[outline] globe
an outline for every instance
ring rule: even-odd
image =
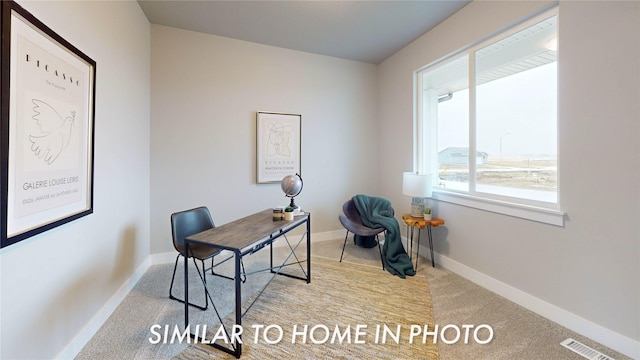
[[[301,192],[303,187],[303,183],[302,179],[300,175],[296,173],[295,175],[288,175],[283,178],[281,182],[281,188],[285,195],[286,196],[291,198],[291,202],[289,206],[297,210],[298,206],[295,205],[294,198],[296,196]]]

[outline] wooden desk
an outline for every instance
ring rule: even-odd
[[[241,260],[243,256],[255,253],[268,245],[270,249],[270,269],[271,273],[297,278],[310,283],[311,277],[310,213],[303,213],[290,221],[272,221],[273,215],[272,208],[262,211],[218,227],[213,228],[185,238],[186,253],[190,252],[191,246],[195,244],[221,248],[233,252],[235,260],[235,324],[241,326],[242,321],[241,284]],[[281,265],[274,267],[272,243],[278,238],[283,237],[288,241],[285,234],[306,223],[306,230],[294,248],[289,244],[291,252]],[[213,342],[212,346],[240,358],[242,351],[242,343],[229,344],[230,348]],[[185,329],[189,328],[188,301],[188,262],[184,261],[185,294]],[[299,264],[306,277],[302,277],[288,274],[280,271],[284,266]],[[306,259],[298,260],[295,250],[306,237]],[[205,285],[205,293],[213,304],[213,301]],[[292,254],[297,262],[288,262]],[[190,332],[190,336],[199,341],[198,336]],[[302,266],[302,262],[306,262],[306,274]],[[232,333],[227,330],[228,335]]]
[[[416,263],[415,267],[417,271],[420,241],[420,230],[426,227],[428,230],[428,235],[430,251],[432,263],[432,267],[435,267],[433,248],[432,234],[431,229],[433,227],[437,227],[445,224],[444,220],[440,218],[434,217],[430,220],[426,220],[422,217],[414,217],[410,214],[403,214],[402,217],[406,225],[408,226],[407,231],[407,239],[409,239],[409,229],[411,229],[411,234],[410,238],[411,244],[411,248],[409,252],[411,258],[413,243],[413,231],[416,226],[418,229],[418,236],[416,256]]]

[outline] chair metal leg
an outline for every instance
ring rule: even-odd
[[[220,277],[231,280],[234,280],[234,278],[229,276],[223,275],[219,273],[215,273],[214,268],[219,265],[220,265],[226,261],[227,260],[224,260],[220,263],[217,265],[214,264],[215,256],[215,254],[212,258],[212,262],[211,267],[207,268],[203,271],[203,273],[207,271],[208,270],[210,270],[212,275],[215,276]],[[246,283],[246,273],[243,260],[241,258],[241,269],[242,267],[241,275],[241,279],[242,283]],[[204,260],[203,262],[203,270],[204,268]]]
[[[379,236],[380,235],[376,234],[376,238],[378,245],[381,261],[382,265],[382,269],[385,270],[384,262],[382,254],[380,242]]]
[[[349,232],[348,229],[345,236],[345,240],[344,242],[342,251],[340,259],[340,263],[342,261],[344,252],[346,245],[347,240]]]
[[[209,270],[211,271],[211,275],[220,277],[228,279],[233,280],[233,277],[231,277],[224,275],[216,273],[215,273],[214,269],[215,265],[214,263],[215,259],[215,254],[211,259],[211,267],[205,269],[204,266],[204,259],[203,262],[203,269],[204,269],[203,273],[204,273]],[[222,263],[218,264],[219,265]]]
[[[381,261],[383,271],[384,270],[385,270],[384,260],[383,260],[381,247],[380,243],[380,239],[378,234],[376,234],[375,237],[379,250]],[[343,248],[341,253],[340,262],[342,262],[343,257],[349,232],[348,229],[345,235],[345,239],[343,244]]]
[[[178,254],[175,261],[173,273],[170,288],[169,298],[184,303],[186,302],[184,300],[173,296],[172,292],[178,261],[178,260],[182,254]],[[205,307],[189,302],[189,306],[193,306],[202,310],[208,310],[208,300],[206,292],[206,281],[206,277],[202,277],[205,279],[203,286],[205,286]],[[199,272],[200,271],[198,267],[197,263],[193,257],[194,264]],[[204,261],[202,261],[203,265],[203,275],[204,273]],[[184,261],[189,261],[186,257]]]

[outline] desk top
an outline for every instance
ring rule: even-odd
[[[268,239],[272,234],[274,237],[288,229],[294,227],[307,220],[309,213],[304,213],[294,217],[293,221],[273,221],[273,209],[267,209],[265,210],[211,229],[189,236],[185,240],[205,245],[218,247],[229,250],[239,250],[253,244],[257,241],[264,239]]]
[[[414,217],[410,214],[403,214],[402,217],[405,223],[410,226],[417,226],[422,229],[429,225],[433,227],[438,227],[436,226],[444,225],[444,220],[440,218],[434,217],[430,220],[426,220],[422,217]]]

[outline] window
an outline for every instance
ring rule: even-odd
[[[558,12],[556,8],[535,18],[416,72],[416,111],[417,171],[433,175],[434,198],[557,224],[562,217],[558,204],[557,70]]]

